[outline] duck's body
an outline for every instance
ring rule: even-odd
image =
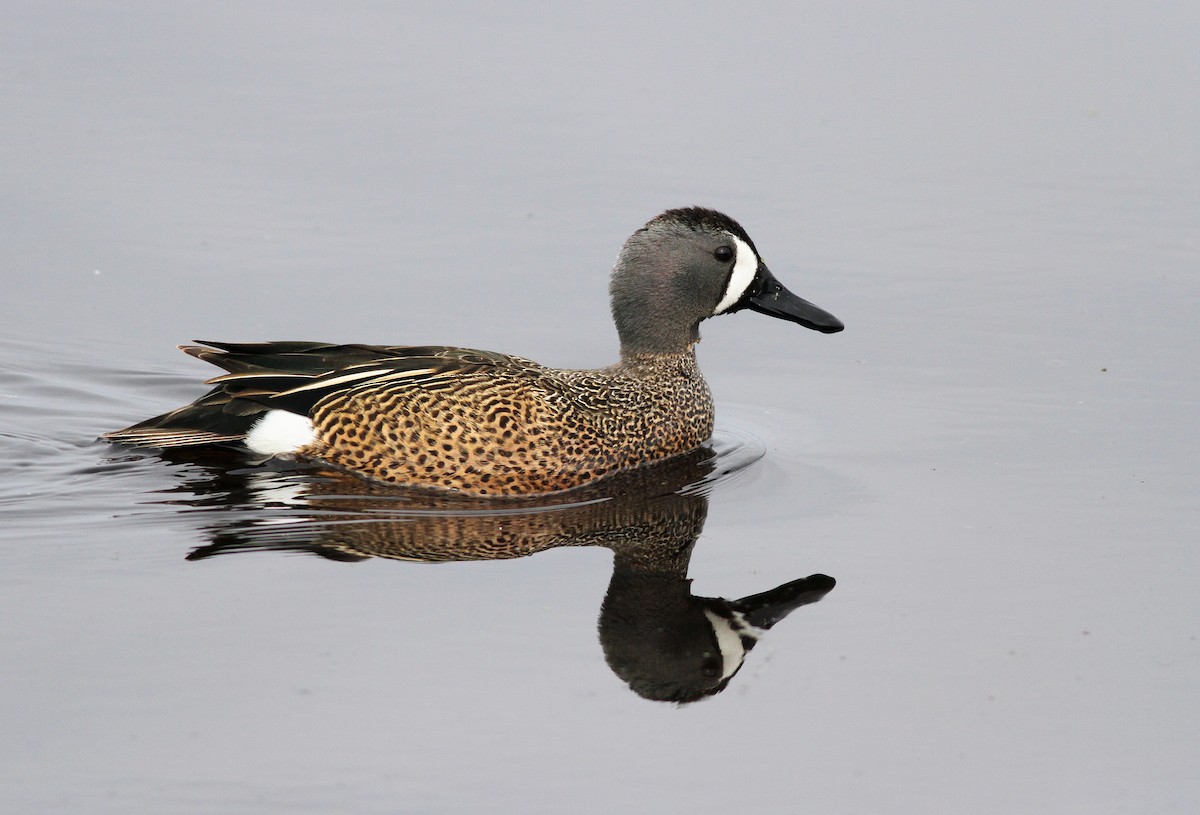
[[[522,358],[468,349],[441,347],[334,346],[314,343],[209,344],[214,347],[186,346],[183,350],[232,372],[210,381],[217,387],[199,402],[108,437],[129,443],[164,447],[244,441],[257,454],[289,454],[322,461],[382,482],[443,488],[484,495],[519,495],[551,492],[589,482],[606,475],[695,449],[711,435],[713,403],[691,351],[675,355],[636,355],[609,368],[589,371],[552,369]]]
[[[827,332],[842,330],[837,319],[786,291],[761,262],[747,234],[731,219],[706,209],[668,210],[627,240],[612,275],[613,312],[622,344],[621,362],[599,370],[555,370],[518,357],[453,347],[394,347],[293,342],[186,346],[183,350],[230,372],[208,382],[216,387],[193,404],[105,436],[109,440],[150,447],[242,443],[259,456],[288,455],[324,462],[384,483],[446,489],[484,496],[528,495],[570,489],[612,474],[693,450],[711,435],[714,418],[712,398],[694,359],[700,320],[747,307]]]

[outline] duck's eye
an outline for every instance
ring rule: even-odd
[[[714,250],[714,257],[721,262],[727,262],[733,259],[735,253],[731,247],[723,245]]]

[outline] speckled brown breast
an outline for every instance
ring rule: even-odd
[[[513,356],[485,369],[439,377],[371,383],[325,397],[312,414],[318,441],[297,452],[384,482],[449,489],[480,496],[510,496],[553,492],[573,488],[614,473],[695,449],[712,434],[713,402],[690,348],[686,353],[663,355],[631,355],[613,367],[591,371],[555,370]]]

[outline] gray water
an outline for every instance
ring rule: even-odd
[[[1200,648],[1197,315],[1200,310],[1200,11],[1193,5],[1011,3],[991,8],[934,2],[911,5],[635,3],[584,10],[561,4],[6,4],[0,13],[0,711],[0,811],[18,813],[720,813],[1180,813],[1200,810]],[[781,282],[845,320],[847,331],[829,337],[746,312],[705,323],[699,357],[719,404],[716,459],[663,481],[691,488],[630,508],[617,497],[517,514],[527,533],[573,519],[578,534],[524,557],[440,563],[456,546],[439,532],[452,516],[293,472],[163,459],[98,443],[95,435],[194,399],[213,370],[173,350],[189,340],[290,339],[481,346],[568,368],[607,365],[617,352],[606,304],[606,273],[623,238],[665,207],[714,206],[741,220]],[[704,523],[657,572],[675,597],[744,598],[814,574],[835,577],[838,586],[770,629],[723,692],[684,706],[645,699],[605,661],[614,634],[600,611],[625,562],[594,538],[665,515]]]

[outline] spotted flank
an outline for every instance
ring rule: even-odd
[[[843,329],[839,320],[790,292],[775,280],[740,224],[712,209],[667,210],[628,238],[610,275],[612,310],[621,344],[621,361],[596,371],[552,369],[519,357],[456,347],[345,345],[312,342],[204,343],[181,347],[186,353],[227,371],[207,382],[213,388],[194,403],[104,436],[110,441],[157,449],[223,445],[240,447],[259,457],[296,456],[389,484],[444,489],[477,496],[515,496],[557,492],[694,450],[712,434],[714,403],[694,358],[699,322],[711,316],[749,309],[829,333]]]

